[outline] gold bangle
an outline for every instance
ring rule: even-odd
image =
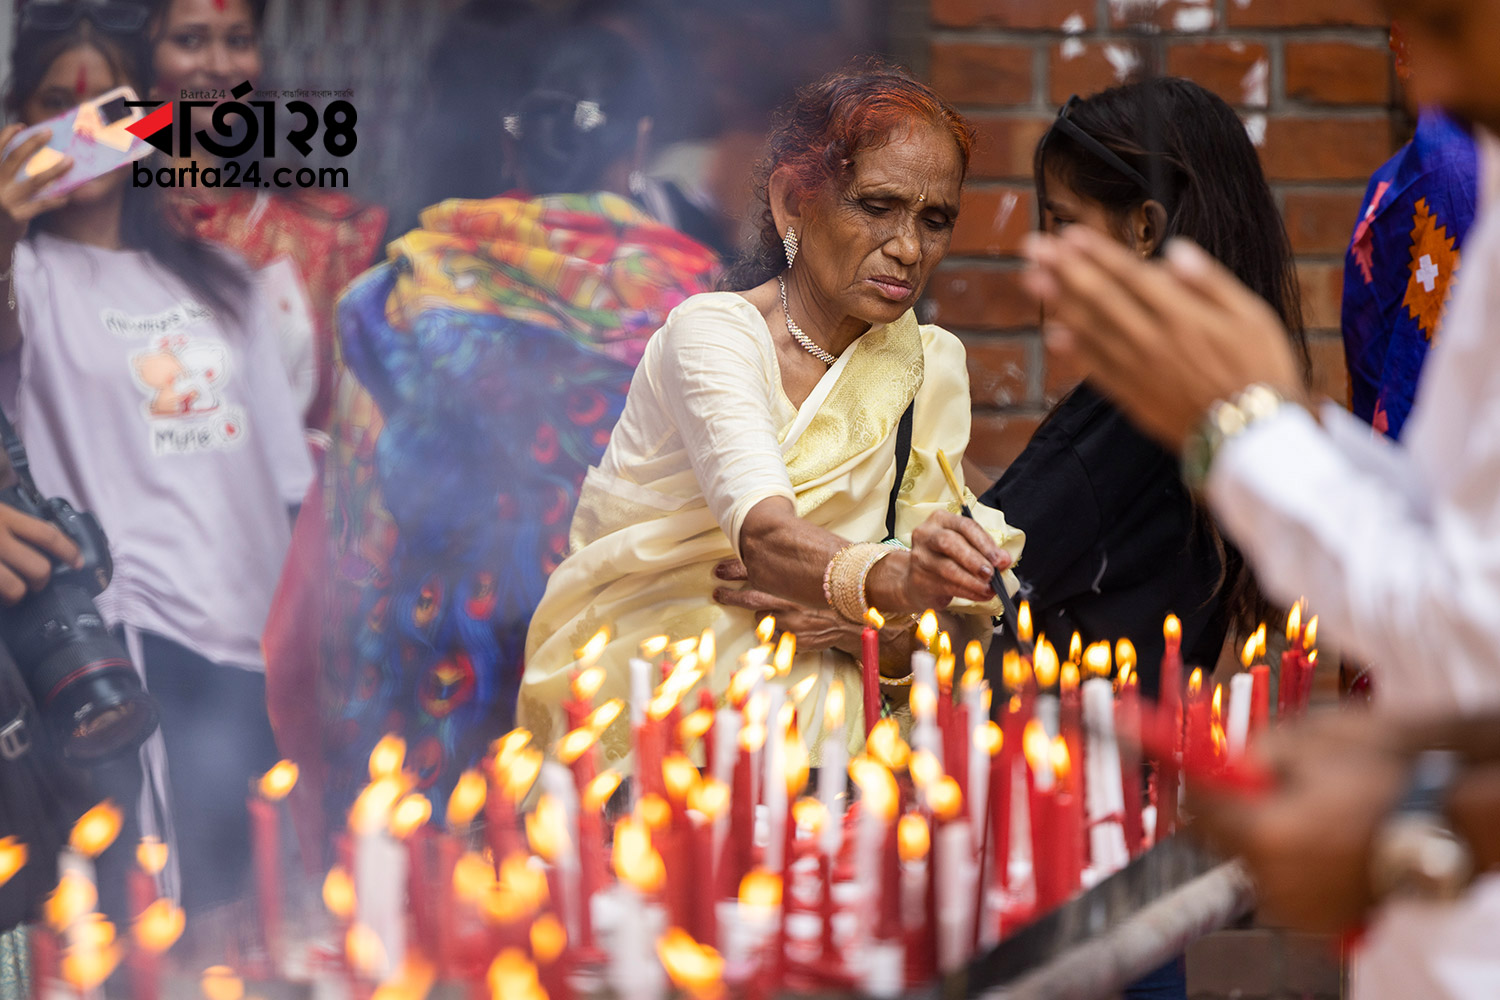
[[[828,583],[827,595],[834,610],[851,622],[862,623],[867,607],[865,584],[868,574],[875,564],[893,552],[892,548],[876,543],[867,542],[850,545],[838,551],[831,559],[825,574]]]
[[[889,677],[883,674],[878,677],[879,684],[890,687],[903,687],[910,686],[913,682],[914,675],[911,671],[901,677]]]

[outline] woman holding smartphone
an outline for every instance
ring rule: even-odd
[[[238,895],[249,863],[245,783],[277,759],[266,712],[260,634],[290,534],[288,511],[304,495],[312,470],[265,306],[241,261],[172,229],[153,189],[133,189],[128,168],[96,177],[60,199],[37,197],[46,185],[72,168],[68,159],[31,178],[22,178],[22,167],[47,139],[39,134],[0,161],[0,388],[30,454],[38,487],[97,514],[111,541],[115,578],[97,602],[110,625],[122,629],[127,647],[161,709],[161,736],[144,751],[150,788],[168,809],[184,904],[191,912]],[[27,125],[43,123],[123,84],[143,91],[149,70],[145,7],[130,3],[28,4],[21,12],[5,109],[19,123],[0,133],[1,149]],[[129,812],[140,772],[100,778],[104,790]],[[135,844],[125,835],[119,845],[128,854]]]

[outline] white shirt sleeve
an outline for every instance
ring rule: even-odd
[[[259,437],[283,503],[290,508],[301,504],[311,482],[314,468],[301,422],[301,412],[294,399],[274,325],[270,318],[271,308],[262,287],[253,282],[249,292],[244,324],[246,372],[250,387],[252,433]]]
[[[1500,447],[1468,452],[1463,478],[1469,485],[1490,483],[1485,493],[1434,491],[1412,453],[1375,437],[1372,431],[1335,407],[1325,414],[1326,430],[1301,408],[1289,408],[1229,441],[1216,459],[1207,485],[1209,501],[1229,536],[1248,558],[1267,594],[1287,604],[1304,595],[1339,648],[1378,667],[1377,692],[1399,698],[1403,708],[1476,710],[1481,703],[1500,704],[1500,527],[1492,522],[1500,509]]]
[[[680,308],[652,341],[658,360],[654,379],[656,394],[683,441],[691,465],[709,508],[738,553],[740,529],[748,512],[761,501],[774,496],[795,497],[782,453],[774,414],[778,367],[770,339],[752,325],[762,322],[748,301],[735,302],[724,295],[705,296]]]

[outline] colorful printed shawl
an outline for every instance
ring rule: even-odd
[[[1410,410],[1423,362],[1439,327],[1460,260],[1460,248],[1476,212],[1477,164],[1473,138],[1457,123],[1435,110],[1422,112],[1413,140],[1377,171],[1369,184],[1345,262],[1342,325],[1353,412],[1393,438],[1398,438]]]
[[[325,478],[327,504],[303,516],[326,514],[331,575],[322,653],[322,749],[329,772],[326,802],[337,816],[362,778],[373,743],[389,731],[406,737],[409,761],[426,785],[443,791],[488,743],[511,727],[527,626],[551,572],[566,554],[568,529],[584,474],[602,455],[646,341],[681,300],[712,287],[717,265],[710,250],[651,220],[623,198],[602,194],[444,202],[422,213],[422,227],[390,245],[388,261],[358,278],[339,303],[341,346],[349,370],[337,397]],[[278,605],[295,616],[297,600],[289,594]]]

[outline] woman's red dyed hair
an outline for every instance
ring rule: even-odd
[[[976,132],[960,113],[928,87],[901,70],[875,62],[834,73],[801,90],[780,113],[768,139],[768,152],[756,171],[756,189],[763,206],[755,243],[726,275],[726,287],[737,289],[753,287],[780,273],[784,266],[781,240],[767,200],[770,175],[779,170],[789,171],[798,194],[814,198],[830,184],[848,176],[856,154],[885,144],[898,129],[925,121],[947,131],[959,151],[962,169],[966,174]]]

